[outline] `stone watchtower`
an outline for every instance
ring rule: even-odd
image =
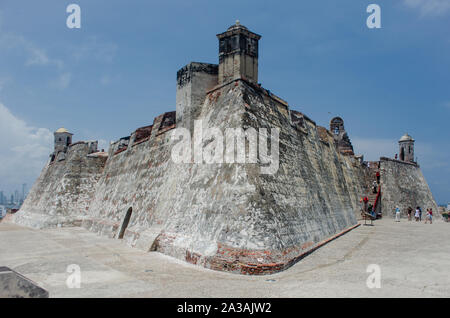
[[[177,127],[183,127],[192,130],[194,121],[199,118],[207,92],[218,85],[227,83],[235,79],[243,79],[256,84],[258,83],[258,42],[261,36],[251,32],[237,21],[236,24],[228,28],[227,31],[217,35],[219,42],[219,65],[215,64],[192,62],[180,69],[177,73],[176,114],[176,121]]]
[[[219,85],[238,78],[242,78],[254,83],[258,84],[258,42],[261,36],[250,31],[236,20],[236,24],[229,27],[227,31],[217,35],[219,42]]]
[[[399,159],[402,161],[414,163],[414,144],[415,140],[410,136],[407,133],[399,139]]]
[[[343,119],[339,117],[334,117],[330,122],[330,131],[332,132],[335,144],[337,148],[341,153],[346,154],[354,154],[353,151],[353,147],[347,133],[346,132],[344,127],[344,123]]]
[[[72,138],[73,134],[68,131],[67,129],[63,128],[59,128],[58,130],[54,132],[54,154],[56,155],[60,152],[66,152],[68,147],[72,142]]]

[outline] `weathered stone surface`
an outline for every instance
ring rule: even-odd
[[[58,161],[48,162],[30,191],[20,210],[14,217],[14,221],[19,224],[36,228],[64,226],[80,226],[82,219],[86,216],[94,192],[94,188],[102,172],[106,157],[90,154],[90,143],[81,142],[70,146],[64,160]]]
[[[40,287],[35,283],[24,276],[12,270],[7,267],[0,267],[0,298],[48,298],[49,294],[47,291]]]
[[[426,214],[426,209],[432,208],[434,217],[441,217],[437,212],[438,208],[426,181],[422,173],[420,168],[417,164],[385,158],[381,158],[380,164],[381,168],[381,179],[382,195],[381,197],[383,216],[394,217],[395,209],[397,206],[400,208],[402,215],[406,216],[408,207],[411,207],[414,211],[417,206],[421,207],[424,218]]]

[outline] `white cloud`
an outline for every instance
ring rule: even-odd
[[[450,0],[404,0],[405,5],[411,8],[418,9],[422,16],[436,16],[443,15],[450,11]]]
[[[99,61],[104,62],[110,63],[114,58],[116,54],[118,47],[115,43],[107,43],[99,41],[96,36],[91,36],[85,42],[78,46],[77,46],[72,49],[73,53],[73,57],[78,60],[89,58],[94,58]]]
[[[57,80],[56,80],[51,83],[52,85],[53,86],[60,89],[64,89],[68,87],[70,85],[72,76],[71,73],[67,72],[66,73],[62,73]]]
[[[60,69],[64,68],[64,63],[58,59],[50,58],[47,53],[46,50],[37,46],[31,41],[28,40],[22,36],[9,33],[5,33],[0,36],[0,48],[9,49],[18,49],[26,54],[25,66],[34,66],[38,65],[40,66],[53,65]]]
[[[25,55],[25,66],[31,67],[34,66],[47,66],[56,68],[59,78],[51,82],[52,86],[63,89],[69,85],[71,77],[71,74],[66,71],[64,71],[65,65],[63,61],[59,59],[49,57],[45,49],[38,47],[31,41],[22,36],[9,33],[0,34],[0,50],[15,50],[20,56]],[[0,81],[0,89],[3,87],[2,83]]]
[[[26,62],[26,65],[45,65],[49,64],[50,60],[45,51],[46,50],[43,50],[33,46],[29,46],[28,49],[30,55]]]
[[[49,129],[32,127],[22,120],[13,115],[9,109],[0,102],[0,189],[5,190],[12,190],[12,187],[16,188],[23,183],[28,183],[28,189],[38,176],[49,156],[52,150],[53,135]]]

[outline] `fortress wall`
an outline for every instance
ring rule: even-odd
[[[407,208],[412,206],[414,212],[416,207],[420,206],[422,210],[422,217],[425,217],[427,208],[433,208],[433,217],[440,217],[437,211],[437,205],[419,166],[415,164],[400,161],[386,158],[381,158],[381,187],[382,193],[381,200],[383,217],[394,217],[395,209],[398,205],[403,216],[407,215]]]
[[[242,214],[248,208],[246,192],[255,190],[248,185],[243,165],[201,164],[181,163],[176,165],[171,159],[171,132],[169,131],[137,145],[109,158],[102,177],[97,186],[94,200],[90,208],[92,218],[83,222],[83,226],[98,233],[112,237],[117,237],[127,211],[132,206],[132,215],[124,237],[128,244],[147,250],[151,249],[155,239],[159,237],[155,249],[184,260],[189,253],[214,254],[217,249],[217,240],[227,226],[227,219],[237,214]],[[225,128],[225,122],[240,128],[240,119],[239,112],[243,114],[243,108],[234,94],[219,94],[206,99],[204,108],[207,114],[202,117],[209,126]],[[235,220],[237,226],[240,220]]]
[[[120,151],[111,152],[105,165],[93,166],[87,154],[87,145],[81,144],[71,147],[65,161],[55,162],[44,169],[18,216],[22,224],[35,226],[37,220],[48,226],[78,224],[81,220],[84,227],[101,235],[118,238],[128,211],[132,211],[123,238],[128,244],[148,251],[153,250],[213,269],[249,274],[268,274],[285,269],[328,239],[356,224],[355,211],[358,207],[358,198],[362,190],[360,179],[363,169],[353,157],[341,155],[334,147],[332,136],[306,117],[302,125],[293,124],[287,104],[279,98],[272,97],[265,91],[240,79],[211,92],[206,96],[198,119],[202,119],[205,133],[203,146],[215,142],[205,131],[207,127],[216,127],[224,134],[225,128],[267,128],[280,127],[280,167],[274,175],[261,175],[261,165],[257,163],[214,164],[198,163],[174,163],[171,159],[171,150],[175,143],[171,138],[173,126],[162,126],[166,114],[156,117],[152,126],[145,129],[145,138],[138,142],[131,138],[128,147]]]
[[[278,172],[273,175],[262,175],[253,180],[258,186],[258,193],[265,194],[254,203],[263,210],[272,211],[267,217],[265,226],[269,228],[274,225],[274,217],[278,222],[278,232],[274,238],[271,248],[284,249],[306,244],[311,245],[356,223],[354,207],[357,196],[352,193],[359,189],[353,166],[348,157],[340,155],[334,147],[331,136],[321,139],[315,123],[309,120],[304,121],[303,127],[292,127],[288,118],[285,113],[281,104],[259,93],[249,86],[243,83],[243,98],[248,106],[244,119],[244,125],[255,127],[280,127],[280,166]],[[275,246],[281,242],[282,246]]]
[[[122,224],[128,210],[132,208],[131,218],[123,237],[131,246],[135,246],[141,235],[145,236],[145,231],[151,231],[153,227],[160,227],[167,218],[167,205],[173,204],[169,196],[171,191],[167,177],[170,161],[170,134],[167,132],[145,141],[128,147],[125,151],[115,154],[108,159],[103,174],[96,187],[94,197],[89,210],[90,217],[83,221],[82,226],[90,230],[109,237],[117,238]],[[151,245],[142,247],[148,251]]]
[[[202,109],[201,118],[210,126],[221,129],[239,127],[247,128],[254,127],[258,132],[260,128],[280,127],[280,167],[275,175],[261,175],[259,164],[185,165],[174,165],[170,173],[179,180],[173,205],[168,210],[169,216],[153,248],[163,253],[213,269],[244,273],[261,274],[276,272],[290,266],[303,255],[325,240],[355,225],[356,221],[355,215],[359,199],[363,192],[363,185],[358,179],[362,172],[358,162],[338,153],[333,145],[331,135],[325,143],[319,138],[316,125],[307,119],[301,130],[291,126],[288,108],[280,103],[243,81],[236,81],[208,94]]]
[[[101,174],[106,158],[101,156],[95,156],[95,154],[88,155],[90,151],[90,143],[80,142],[70,146],[65,156],[65,160],[50,162],[46,164],[39,177],[33,186],[21,208],[14,216],[14,222],[26,226],[37,228],[42,228],[62,226],[76,226],[81,224],[81,220],[85,217],[94,192],[94,187]]]

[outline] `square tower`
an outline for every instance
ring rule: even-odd
[[[66,152],[68,148],[68,147],[72,142],[72,138],[73,134],[68,131],[68,130],[64,128],[60,128],[54,132],[54,153],[55,155],[59,153],[60,152]]]
[[[177,73],[176,107],[176,123],[177,127],[183,127],[189,129],[193,128],[193,122],[200,115],[202,106],[205,100],[206,94],[207,91],[215,87],[218,83],[218,66],[214,64],[192,62],[180,69]]]
[[[219,42],[219,85],[238,78],[242,78],[247,80],[256,84],[258,83],[258,42],[261,36],[250,31],[244,26],[237,21],[236,24],[228,28],[226,32],[217,35]]]

